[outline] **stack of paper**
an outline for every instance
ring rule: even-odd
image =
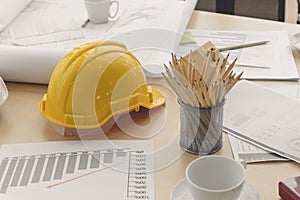
[[[289,160],[278,155],[261,149],[254,145],[248,143],[248,142],[241,140],[230,134],[229,137],[230,142],[234,157],[237,158],[245,160],[248,163],[252,162],[273,161],[278,161]],[[292,98],[299,101],[300,103],[300,85],[271,85],[273,86],[268,86],[267,88],[275,92],[283,95],[289,98]]]
[[[227,98],[227,101],[224,108],[224,129],[238,137],[256,145],[264,149],[300,163],[300,102],[296,100],[288,98],[280,94],[253,83],[246,81],[241,81],[232,89]]]
[[[28,48],[36,47],[43,48],[56,48],[55,58],[49,54],[47,49],[40,52],[47,52],[43,57],[45,66],[30,59],[35,56],[35,49],[28,51],[34,54],[17,59],[12,59],[15,54],[13,50],[20,52],[26,49],[22,48],[11,48],[7,51],[5,46],[1,47],[0,52],[3,57],[0,61],[0,74],[5,80],[10,81],[40,83],[47,83],[52,72],[58,61],[65,55],[64,51],[69,51],[75,47],[86,42],[103,40],[105,39],[118,41],[124,43],[127,47],[138,59],[142,64],[145,69],[155,76],[161,73],[162,69],[162,63],[169,62],[171,52],[175,51],[184,32],[197,2],[197,0],[182,1],[176,0],[151,0],[143,2],[139,0],[119,0],[120,9],[115,19],[110,19],[108,23],[100,24],[93,24],[89,23],[83,28],[80,27],[87,19],[86,11],[82,0],[34,0],[8,27],[10,36],[0,37],[0,43],[6,44],[12,41],[11,45],[25,46]],[[36,69],[43,69],[38,80],[31,76],[36,73],[30,73]],[[19,74],[30,72],[29,76],[24,76],[20,79],[15,75],[17,70]]]

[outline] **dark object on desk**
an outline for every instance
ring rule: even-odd
[[[279,193],[280,197],[284,200],[300,200],[300,176],[297,177],[289,178],[279,182],[278,186],[279,188]]]
[[[300,12],[300,0],[297,0],[298,4],[298,18],[297,16],[298,20],[297,18],[297,24],[300,24],[300,14],[299,16]]]
[[[279,21],[284,21],[285,11],[285,0],[248,0],[198,0],[195,10],[201,10],[220,13],[251,17]]]
[[[85,28],[85,27],[90,21],[88,18],[81,26],[81,28]]]

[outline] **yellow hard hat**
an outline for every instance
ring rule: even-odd
[[[165,104],[165,98],[160,92],[148,85],[142,68],[139,62],[126,48],[123,44],[111,41],[106,41],[102,42],[94,42],[83,45],[76,48],[69,53],[59,62],[51,76],[47,92],[44,96],[40,103],[40,112],[49,121],[60,126],[71,128],[96,128],[101,126],[115,115],[134,110],[138,111],[141,106],[149,109]]]

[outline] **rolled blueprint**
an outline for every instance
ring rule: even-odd
[[[0,46],[0,76],[5,80],[3,81],[23,82],[31,83],[48,84],[52,73],[58,62],[67,54],[69,50],[65,49],[38,47],[28,47],[6,46]]]

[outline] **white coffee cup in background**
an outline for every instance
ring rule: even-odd
[[[104,0],[84,0],[85,5],[88,16],[90,22],[98,24],[104,23],[108,22],[109,18],[113,18],[117,15],[119,8],[119,3],[118,1]],[[112,15],[111,12],[111,7],[114,3],[116,6],[117,7],[113,10],[115,11]]]
[[[237,200],[240,195],[245,181],[246,171],[246,163],[243,161],[237,161],[226,157],[220,156],[204,156],[206,157],[201,157],[193,161],[187,166],[186,171],[186,177],[188,185],[189,190],[194,199],[213,200]]]

